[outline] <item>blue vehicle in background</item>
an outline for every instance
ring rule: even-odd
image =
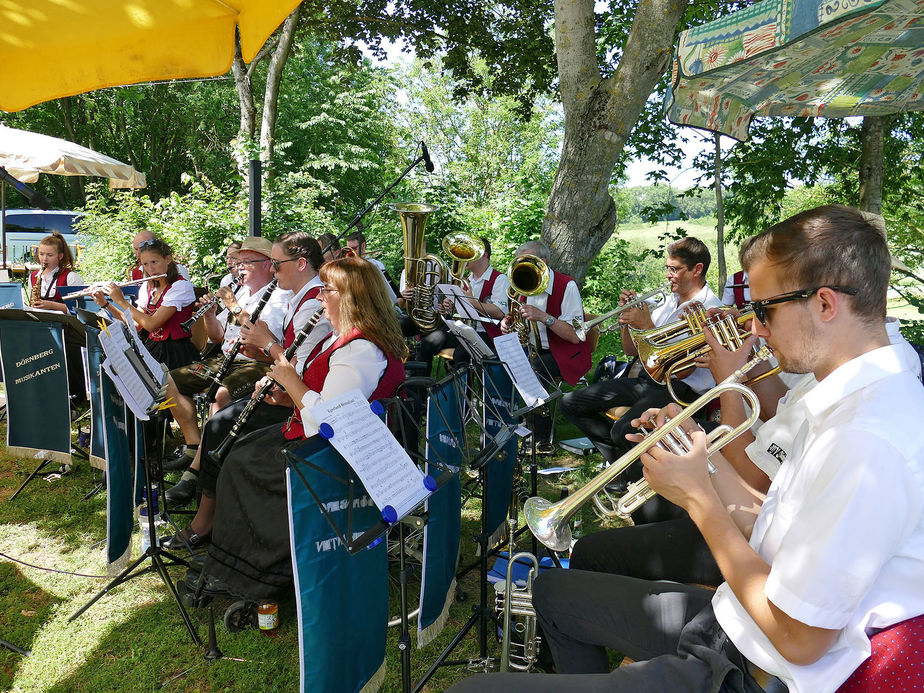
[[[6,266],[14,276],[23,275],[38,266],[35,256],[39,242],[46,236],[55,231],[62,234],[74,254],[75,260],[79,260],[81,247],[78,245],[73,225],[81,213],[72,211],[46,211],[35,209],[10,209],[5,211],[5,229],[0,228],[0,239],[6,238]],[[2,257],[2,248],[0,248],[0,257]]]

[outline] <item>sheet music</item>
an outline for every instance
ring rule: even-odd
[[[329,439],[331,443],[356,472],[370,496],[380,510],[390,505],[396,510],[398,519],[405,516],[426,498],[429,492],[424,485],[424,474],[417,467],[383,422],[370,408],[370,404],[357,388],[338,397],[319,404],[311,409],[312,416],[321,424],[323,436],[326,423],[334,432]]]
[[[148,420],[147,410],[152,406],[159,389],[147,377],[143,377],[137,366],[137,356],[133,351],[128,341],[128,331],[124,324],[116,322],[109,326],[109,333],[101,331],[99,337],[100,344],[106,356],[102,365],[113,381],[128,406],[139,420]],[[158,364],[158,372],[163,371]],[[135,358],[130,360],[128,354]]]
[[[474,357],[483,358],[493,358],[494,354],[478,333],[470,326],[459,320],[444,320],[444,323],[449,331],[458,338],[463,345]]]
[[[437,284],[438,293],[443,297],[453,299],[454,311],[460,315],[465,319],[476,320],[483,320],[482,316],[473,307],[469,299],[470,297],[466,295],[461,287],[455,284]]]
[[[113,360],[108,358],[103,361],[102,366],[104,370],[113,382],[126,404],[138,420],[145,421],[149,419],[147,411],[154,401],[147,389],[130,366],[123,367],[120,371],[118,366],[114,365]]]
[[[516,333],[509,333],[495,338],[494,343],[499,359],[507,366],[516,388],[527,406],[531,407],[543,402],[550,396],[542,385],[532,368]]]
[[[138,339],[130,307],[127,307],[122,313],[125,322],[120,324],[125,333],[129,348],[136,352],[141,358],[147,368],[148,372],[159,385],[163,385],[166,381],[166,372],[159,362],[154,358],[144,344]]]

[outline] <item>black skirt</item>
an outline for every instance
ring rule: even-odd
[[[169,370],[186,366],[199,359],[199,352],[193,344],[190,338],[176,340],[170,339],[159,341],[155,341],[148,338],[144,342],[147,349],[157,361],[166,365]]]
[[[212,540],[205,567],[206,575],[219,578],[237,597],[254,600],[273,596],[290,583],[292,578],[285,471],[286,463],[281,451],[290,441],[284,438],[281,425],[277,423],[249,433],[236,443],[222,465],[218,478],[216,511],[212,533]]]

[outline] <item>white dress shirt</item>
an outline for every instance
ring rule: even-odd
[[[177,279],[168,289],[164,295],[162,300],[159,306],[170,306],[175,307],[178,311],[195,302],[196,299],[194,287],[189,281],[182,279]],[[149,299],[148,282],[144,282],[140,288],[137,302],[139,310],[144,311],[148,307]]]
[[[651,318],[656,328],[678,321],[682,318],[682,309],[693,302],[701,302],[706,309],[720,306],[723,304],[706,283],[699,292],[689,301],[681,303],[676,293],[670,293],[664,302],[652,311]],[[704,393],[716,384],[708,368],[695,368],[692,374],[681,380],[699,394]]]
[[[782,409],[795,408],[800,422],[791,450],[772,483],[752,530],[749,543],[771,567],[765,590],[770,601],[794,619],[811,626],[841,631],[830,650],[815,663],[804,667],[790,663],[780,655],[724,582],[712,600],[717,620],[740,652],[757,666],[782,679],[792,693],[824,693],[836,690],[871,652],[866,629],[879,629],[924,613],[924,428],[924,389],[908,369],[899,347],[891,345],[871,351],[842,365],[795,402],[781,402]]]
[[[296,336],[305,326],[318,309],[322,308],[319,298],[307,299],[298,310],[299,303],[308,291],[316,287],[324,286],[319,277],[315,275],[302,289],[292,296],[283,324],[283,336],[288,325],[292,323]],[[299,347],[296,353],[295,369],[301,375],[307,359],[315,347],[326,339],[328,335],[332,332],[332,328],[326,317],[322,317]]]
[[[320,393],[309,390],[302,399],[300,409],[305,436],[310,437],[318,432],[319,424],[311,414],[311,408],[318,404],[358,388],[367,399],[378,387],[387,365],[387,357],[381,349],[369,340],[359,338],[352,341],[336,350],[331,356],[329,363],[330,369]],[[325,341],[322,349],[328,349],[339,335],[335,331]]]
[[[505,314],[509,312],[508,303],[509,305],[508,290],[510,285],[509,280],[506,275],[501,273],[497,278],[492,288],[491,294],[485,298],[485,303],[490,303],[499,307]],[[467,278],[474,298],[478,300],[484,285],[491,275],[493,268],[489,265],[483,274],[477,277],[471,274]],[[482,323],[477,322],[475,326],[477,331],[484,333],[485,329]]]
[[[570,324],[574,320],[583,321],[583,307],[579,290],[575,282],[572,280],[567,283],[562,301],[560,315],[553,316]],[[526,297],[526,304],[535,306],[541,310],[545,311],[553,286],[554,272],[550,267],[548,285],[545,291],[537,295]],[[548,329],[544,323],[537,322],[541,349],[548,349]]]
[[[51,295],[53,296],[57,282],[58,274],[54,272],[47,274],[40,274],[39,280],[41,281],[41,296],[44,297]],[[84,285],[84,280],[78,272],[72,270],[66,275],[65,282],[65,286],[80,286]],[[52,297],[50,300],[57,302],[59,300]]]
[[[752,462],[773,479],[782,463],[791,453],[793,441],[802,422],[800,409],[791,405],[800,399],[818,383],[810,372],[799,377],[780,401],[776,415],[756,429],[752,428],[755,438],[746,448],[746,453]],[[894,318],[886,318],[886,328],[891,344],[896,346],[904,368],[917,378],[921,379],[921,363],[917,353],[899,332],[900,322]]]
[[[265,305],[258,319],[265,323],[277,340],[282,341],[282,324],[287,311],[291,291],[276,288]],[[238,299],[238,303],[245,313],[252,315],[266,290],[267,285],[252,294],[248,291],[246,295]],[[226,355],[230,352],[233,342],[237,337],[241,327],[232,321],[225,329],[222,350]],[[239,351],[235,359],[250,359]]]

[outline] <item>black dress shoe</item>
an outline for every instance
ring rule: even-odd
[[[184,444],[178,447],[174,455],[165,459],[162,465],[163,471],[178,471],[187,469],[193,461],[194,457],[187,454],[188,446]]]
[[[165,550],[172,551],[179,551],[187,548],[192,551],[202,548],[210,543],[211,534],[210,532],[202,536],[199,535],[188,528],[163,541],[162,546]]]
[[[185,506],[195,498],[197,489],[197,479],[181,479],[179,482],[166,491],[165,495],[166,501],[174,505]]]

